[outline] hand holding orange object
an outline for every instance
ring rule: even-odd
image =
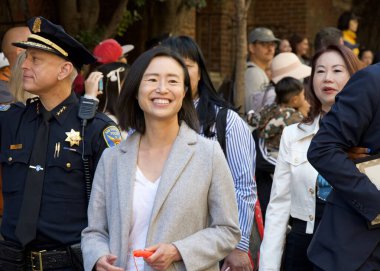
[[[155,270],[162,271],[167,270],[172,263],[176,261],[180,261],[182,258],[177,248],[172,244],[166,244],[160,243],[146,248],[147,251],[154,251],[154,254],[148,258],[144,258],[144,260],[149,266]]]
[[[151,256],[154,252],[153,251],[143,250],[134,250],[133,252],[133,256],[136,257],[140,257],[147,258]]]

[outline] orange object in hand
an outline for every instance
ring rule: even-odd
[[[147,258],[151,256],[154,252],[153,251],[143,250],[134,250],[133,252],[133,256],[136,257],[140,257]]]

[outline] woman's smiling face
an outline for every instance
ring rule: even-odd
[[[138,94],[138,100],[140,107],[144,113],[146,120],[147,118],[160,119],[167,119],[178,118],[177,114],[180,110],[182,106],[182,102],[186,92],[184,82],[184,72],[182,66],[177,61],[170,57],[164,56],[158,56],[152,60],[145,71],[140,84]]]

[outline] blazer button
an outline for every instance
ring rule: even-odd
[[[67,163],[66,166],[67,168],[71,168],[71,163]]]
[[[309,191],[311,195],[314,195],[314,189],[310,188],[309,187]]]
[[[309,215],[310,222],[311,221],[315,220],[314,219],[313,215]]]
[[[8,160],[10,162],[14,159],[11,157],[9,157]]]

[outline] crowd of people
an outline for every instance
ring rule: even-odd
[[[338,27],[325,27],[315,35],[314,54],[310,55],[309,38],[298,33],[279,40],[270,28],[258,27],[249,32],[245,78],[244,116],[238,115],[238,108],[223,99],[211,80],[201,48],[188,36],[168,36],[129,64],[127,53],[134,49],[133,45],[123,45],[111,38],[100,42],[91,52],[59,26],[42,17],[31,18],[25,27],[13,27],[3,37],[0,60],[0,153],[3,204],[0,249],[0,270],[114,271],[151,270],[219,270],[223,271],[282,270],[380,270],[380,194],[378,187],[379,154],[379,65],[372,65],[374,53],[357,43],[358,16],[348,11],[339,18]],[[255,245],[260,246],[259,261],[253,261],[251,246],[260,214],[263,218],[264,238]]]

